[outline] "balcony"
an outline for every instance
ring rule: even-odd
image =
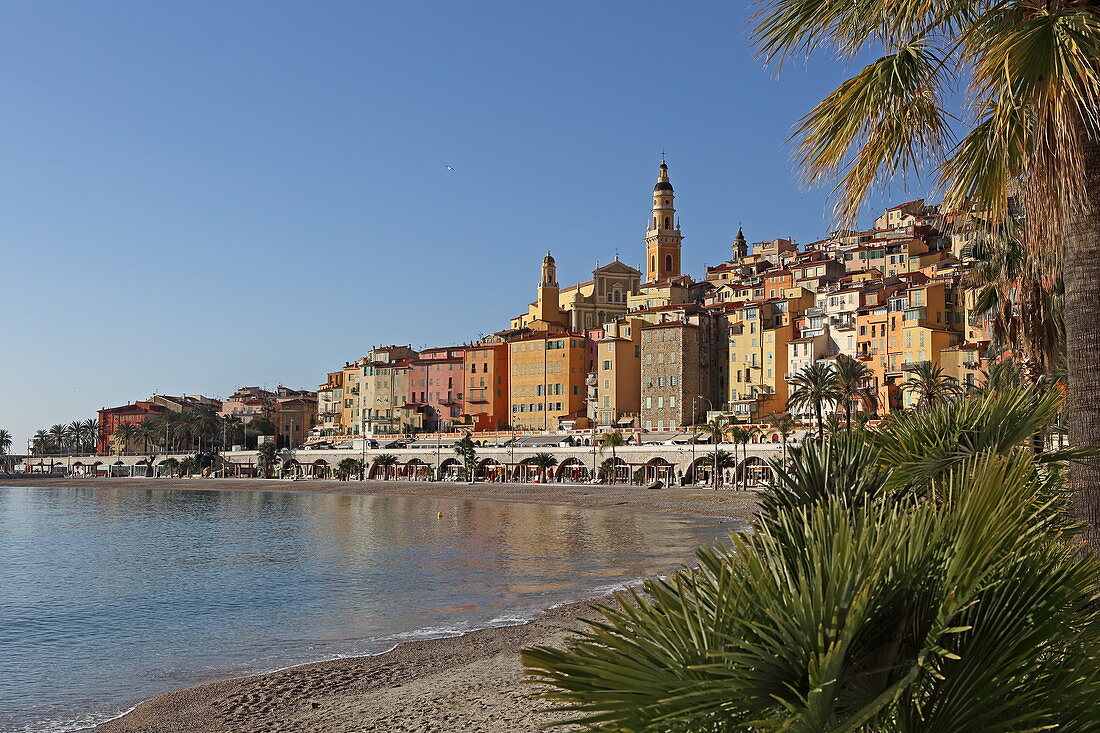
[[[927,361],[907,361],[902,364],[902,371],[913,369],[926,364],[931,363]]]
[[[903,318],[904,321],[922,321],[927,320],[927,311],[926,307],[912,307],[904,309]]]

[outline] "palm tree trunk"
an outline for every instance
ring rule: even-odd
[[[820,400],[814,402],[815,415],[817,423],[819,443],[823,438],[823,430],[822,407]]]
[[[1068,394],[1067,407],[1069,442],[1073,448],[1100,446],[1100,321],[1096,313],[1100,300],[1097,285],[1100,281],[1100,260],[1095,249],[1100,242],[1100,140],[1083,134],[1086,195],[1083,210],[1071,220],[1064,248],[1063,273],[1065,288],[1065,321],[1068,364]],[[1090,552],[1100,553],[1100,459],[1094,457],[1071,465],[1070,472],[1071,487],[1075,495],[1076,519],[1083,524],[1083,539]]]

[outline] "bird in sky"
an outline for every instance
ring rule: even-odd
[[[448,171],[455,172],[455,168],[449,165],[445,165],[445,167]]]

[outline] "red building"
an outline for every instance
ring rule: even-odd
[[[124,424],[139,424],[151,416],[170,411],[168,407],[148,401],[140,401],[126,406],[100,409],[98,413],[98,420],[100,428],[99,438],[97,442],[97,454],[102,455],[109,455],[111,451],[111,438],[115,431]]]
[[[429,432],[450,432],[462,427],[468,427],[468,422],[463,417],[465,380],[464,363],[465,347],[440,347],[420,351],[419,358],[409,361],[409,404],[416,407],[423,415],[424,429]]]

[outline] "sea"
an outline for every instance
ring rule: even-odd
[[[59,488],[0,486],[0,732],[57,733],[84,730],[128,711],[145,698],[209,681],[275,670],[302,663],[386,652],[402,641],[455,636],[474,629],[527,623],[546,608],[599,595],[691,561],[694,547],[722,540],[734,526],[729,521],[617,509],[591,509],[485,500],[305,493],[101,488],[91,484]]]

